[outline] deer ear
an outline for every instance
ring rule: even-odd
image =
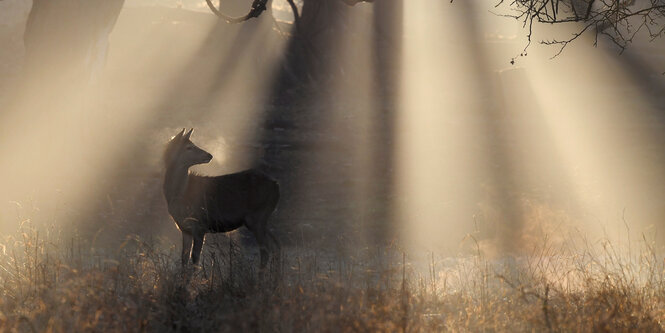
[[[189,140],[190,137],[193,131],[193,129],[192,127],[189,131],[184,134],[184,139]]]
[[[171,140],[179,140],[183,135],[185,131],[184,127],[182,131],[181,131],[172,138]]]

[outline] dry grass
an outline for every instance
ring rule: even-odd
[[[157,241],[149,242],[130,236],[120,248],[109,253],[94,248],[80,237],[61,237],[55,228],[39,231],[25,223],[16,235],[5,237],[0,248],[0,281],[3,291],[0,300],[0,330],[25,332],[120,331],[188,332],[193,331],[444,331],[661,331],[665,312],[665,286],[663,282],[663,263],[654,249],[646,245],[635,255],[622,255],[608,243],[593,252],[590,246],[572,250],[554,250],[546,242],[535,255],[488,260],[482,254],[457,258],[438,258],[433,252],[415,261],[395,248],[360,251],[354,260],[300,249],[286,250],[281,261],[275,261],[267,275],[261,278],[256,270],[256,259],[228,243],[206,254],[204,266],[183,272],[176,265],[178,256],[173,246],[164,251]]]

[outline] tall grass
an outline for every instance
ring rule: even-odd
[[[0,330],[25,332],[120,331],[182,332],[199,331],[390,331],[582,331],[661,331],[665,317],[665,290],[662,257],[644,240],[641,251],[624,251],[606,242],[597,247],[556,249],[546,243],[530,255],[489,259],[479,251],[475,256],[441,257],[434,253],[410,255],[396,248],[364,249],[354,258],[302,249],[285,249],[281,259],[272,262],[270,270],[263,275],[257,271],[257,259],[235,242],[219,242],[217,247],[210,247],[200,268],[181,270],[175,247],[130,236],[116,249],[105,251],[95,248],[93,241],[79,236],[64,236],[55,228],[41,230],[25,223],[16,234],[4,237],[0,250]]]

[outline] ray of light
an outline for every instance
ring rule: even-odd
[[[647,229],[652,236],[662,220],[663,210],[657,198],[662,195],[663,181],[662,163],[663,157],[658,147],[663,138],[658,132],[662,125],[662,118],[657,110],[659,101],[654,101],[652,89],[659,86],[646,75],[640,76],[631,61],[643,62],[634,56],[619,57],[608,41],[601,39],[599,48],[593,47],[592,36],[585,35],[556,58],[549,59],[557,51],[551,48],[532,46],[527,57],[517,59],[524,77],[519,81],[505,82],[506,98],[513,101],[529,92],[540,106],[539,112],[552,136],[554,147],[544,154],[557,154],[555,161],[563,169],[566,176],[567,190],[564,194],[572,204],[557,207],[568,220],[568,229],[579,228],[590,239],[608,238],[616,242],[626,242],[630,232],[637,240]],[[576,26],[559,26],[555,29],[540,26],[534,39],[571,36]],[[637,42],[630,51],[643,55],[655,46]],[[477,19],[489,29],[489,21],[480,14]],[[515,23],[492,21],[492,28],[497,28],[497,23],[510,26]],[[511,55],[504,50],[495,54],[507,58]]]
[[[400,196],[401,228],[409,244],[434,249],[455,250],[466,233],[473,231],[473,216],[481,195],[479,185],[487,178],[478,137],[485,135],[480,131],[478,112],[483,96],[477,93],[478,83],[473,74],[473,57],[463,34],[452,33],[462,24],[463,17],[444,4],[425,1],[409,1],[404,10],[405,41],[404,45],[402,87],[397,129],[397,151],[398,171],[397,190]]]
[[[214,15],[150,7],[123,11],[110,38],[111,49],[104,77],[95,85],[60,87],[52,93],[49,78],[41,78],[40,86],[46,93],[28,94],[3,123],[2,153],[15,158],[2,166],[2,224],[12,230],[15,225],[15,207],[9,202],[34,202],[47,217],[61,216],[58,222],[67,223],[61,217],[94,219],[103,211],[115,210],[125,202],[137,212],[155,210],[154,201],[162,205],[159,186],[147,185],[157,182],[162,168],[159,161],[163,144],[178,127],[201,125],[208,120],[201,114],[214,113],[211,106],[202,112],[191,109],[207,104],[204,99],[210,99],[221,80],[231,80],[237,91],[255,89],[259,81],[269,81],[268,74],[263,80],[254,80],[252,85],[243,87],[238,72],[231,78],[218,78],[225,60],[234,56],[232,38],[247,38],[243,41],[253,54],[260,54],[266,34],[239,35],[243,27],[220,28]],[[238,68],[254,68],[272,74],[271,62],[245,56],[236,64]],[[214,123],[206,128],[218,138],[219,132]],[[280,52],[274,44],[267,43],[272,55]],[[230,127],[234,127],[232,119],[218,119]],[[234,104],[234,112],[243,113],[244,109]],[[265,77],[254,71],[245,76]],[[261,91],[253,90],[253,96],[261,95]],[[104,210],[98,210],[100,204],[108,207]],[[249,24],[244,29],[251,30],[253,25]],[[121,187],[126,183],[134,184],[129,187]]]
[[[403,83],[399,122],[398,158],[399,164],[398,187],[401,198],[402,228],[411,245],[455,248],[468,232],[478,239],[502,237],[504,245],[533,243],[547,235],[565,241],[566,233],[581,227],[592,240],[604,237],[620,238],[628,231],[642,230],[662,217],[662,209],[656,201],[662,190],[661,154],[655,152],[659,136],[645,136],[645,126],[660,126],[650,105],[639,82],[633,82],[627,72],[632,69],[591,47],[570,47],[562,57],[549,61],[552,50],[532,45],[528,57],[518,59],[519,67],[511,67],[508,63],[523,41],[510,35],[517,33],[514,21],[506,20],[502,23],[480,8],[473,9],[473,16],[461,15],[480,3],[443,7],[413,1],[405,7],[406,32]],[[626,222],[624,212],[629,212],[630,221]]]
[[[583,208],[586,227],[597,236],[605,235],[615,241],[626,240],[625,234],[632,228],[633,236],[638,236],[650,225],[659,225],[663,213],[657,198],[662,194],[663,174],[661,170],[662,154],[658,151],[656,138],[648,134],[661,126],[659,119],[648,119],[653,110],[641,88],[631,80],[621,62],[596,49],[588,48],[569,49],[572,54],[549,66],[536,66],[530,71],[536,94],[545,107],[545,115],[555,134],[557,143],[563,154],[563,163],[572,175],[577,194]],[[575,86],[566,83],[575,80]]]

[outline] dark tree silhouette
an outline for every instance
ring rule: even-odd
[[[104,64],[108,47],[108,37],[113,28],[121,10],[124,0],[35,0],[28,18],[24,38],[26,53],[24,69],[28,76],[46,77],[62,80],[64,82],[94,80]]]

